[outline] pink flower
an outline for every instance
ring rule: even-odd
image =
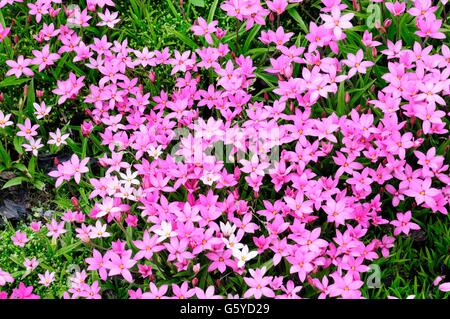
[[[39,124],[31,125],[31,122],[29,118],[26,118],[24,124],[17,124],[17,126],[20,130],[17,134],[17,136],[22,136],[26,139],[29,140],[31,139],[38,134],[36,130],[39,128]]]
[[[65,134],[62,134],[59,128],[57,128],[56,132],[50,132],[49,134],[50,138],[47,143],[51,145],[55,145],[59,147],[59,146],[63,145],[67,145],[66,139],[71,135],[69,133]]]
[[[46,224],[46,226],[48,230],[47,236],[52,236],[52,239],[55,240],[61,235],[64,233],[66,233],[66,229],[64,227],[65,223],[66,222],[62,221],[58,223],[54,218],[53,220],[52,218],[51,223]]]
[[[396,236],[400,234],[401,233],[408,235],[410,230],[419,230],[420,226],[412,222],[410,222],[411,218],[411,211],[408,211],[403,214],[404,213],[397,213],[397,220],[391,221],[391,224],[395,226],[394,235]]]
[[[14,280],[13,278],[9,273],[4,271],[0,268],[0,286],[4,286],[6,283],[10,283],[14,282]]]
[[[118,16],[118,12],[112,12],[112,13],[107,9],[106,8],[105,13],[100,13],[99,11],[98,15],[102,21],[98,23],[97,22],[97,26],[107,26],[110,28],[114,28],[115,24],[116,24],[121,20],[117,18]]]
[[[50,45],[48,44],[43,47],[41,51],[37,50],[32,50],[33,54],[35,57],[32,61],[31,63],[35,65],[39,65],[38,71],[40,72],[46,68],[48,66],[54,65],[54,62],[58,60],[60,57],[60,55],[56,53],[50,53]]]
[[[35,114],[37,119],[41,119],[48,115],[50,113],[51,109],[51,107],[47,107],[45,103],[46,102],[41,102],[41,104],[35,103],[33,105],[35,110],[34,114]]]
[[[31,223],[30,226],[31,230],[34,232],[38,232],[40,230],[41,226],[42,223],[39,221],[37,222],[35,221]]]
[[[399,16],[405,11],[406,7],[406,3],[396,1],[395,3],[387,2],[385,3],[386,7],[389,11],[389,12],[395,16]]]
[[[436,203],[433,197],[439,194],[439,190],[435,188],[431,188],[431,184],[432,182],[431,178],[425,178],[424,180],[418,179],[413,180],[410,182],[409,189],[405,190],[404,194],[411,197],[414,197],[418,206],[424,202],[431,207],[435,206]]]
[[[109,255],[110,261],[106,262],[105,266],[109,271],[108,275],[111,276],[118,275],[122,275],[124,279],[129,282],[133,282],[133,278],[129,270],[131,268],[136,264],[135,260],[131,258],[132,251],[127,249],[122,255],[118,255],[118,254],[114,252],[110,252]]]
[[[6,63],[11,69],[6,73],[6,76],[15,75],[18,79],[23,74],[27,76],[33,76],[34,72],[29,68],[27,67],[31,64],[32,60],[30,59],[26,59],[21,55],[20,57],[19,55],[17,62],[12,60],[7,60]]]
[[[350,20],[354,17],[354,13],[349,13],[341,16],[341,10],[335,6],[331,11],[331,16],[324,14],[320,14],[320,16],[325,23],[323,25],[324,28],[333,30],[334,35],[338,40],[342,39],[343,31],[344,29],[348,29],[352,27]]]
[[[274,291],[268,287],[272,281],[272,277],[263,277],[266,271],[266,267],[262,267],[255,270],[251,268],[249,271],[252,278],[244,277],[244,282],[250,287],[245,293],[243,297],[248,298],[252,296],[256,299],[260,299],[263,295],[270,298],[276,297]]]
[[[350,67],[348,74],[349,78],[356,74],[357,72],[360,73],[365,74],[367,68],[373,66],[374,64],[373,62],[367,61],[363,61],[364,55],[362,49],[361,49],[355,54],[357,55],[354,55],[350,53],[347,54],[347,59],[341,61],[346,65]]]
[[[139,250],[139,252],[134,256],[135,260],[139,260],[143,258],[147,259],[151,259],[153,255],[153,253],[158,252],[164,249],[164,246],[160,245],[157,245],[158,241],[158,235],[154,235],[150,237],[150,236],[147,230],[145,230],[143,236],[143,240],[139,240],[133,241],[133,243]]]
[[[23,264],[27,270],[28,271],[30,272],[34,270],[39,264],[39,263],[36,258],[36,257],[31,258],[33,259],[26,258]]]
[[[43,274],[38,274],[39,280],[40,278],[39,282],[40,284],[46,287],[49,287],[52,282],[53,284],[54,278],[55,273],[53,272],[50,273],[48,270]]]
[[[15,246],[24,247],[25,245],[29,240],[24,232],[16,231],[15,236],[14,234],[11,238]]]
[[[330,297],[340,296],[345,299],[358,299],[361,297],[361,293],[359,289],[364,283],[360,280],[355,280],[352,275],[352,274],[348,273],[343,277],[338,274],[334,274],[333,278],[335,282],[329,286],[329,292]]]
[[[442,24],[442,20],[437,20],[434,14],[423,16],[418,17],[417,22],[417,27],[420,29],[414,33],[418,35],[418,36],[423,37],[428,37],[436,39],[445,39],[445,34],[441,32],[439,32],[439,30]]]
[[[32,293],[34,288],[31,286],[27,287],[24,283],[21,282],[18,288],[13,289],[13,291],[10,297],[10,299],[39,299],[41,298],[37,295]]]
[[[218,23],[218,21],[212,21],[211,23],[207,23],[207,22],[204,18],[200,17],[197,19],[197,23],[192,26],[191,29],[195,35],[200,36],[204,35],[206,40],[208,44],[212,45],[213,44],[213,40],[211,34],[217,31],[216,27]]]
[[[275,0],[271,1],[266,1],[266,3],[269,9],[274,12],[280,15],[285,11],[288,5],[288,4],[287,0]]]
[[[449,292],[450,290],[450,282],[446,282],[448,283],[444,283],[440,285],[439,286],[438,288],[440,288],[438,289],[444,292]]]
[[[10,121],[11,114],[7,114],[5,115],[0,109],[0,128],[4,129],[5,128],[14,124],[12,121]]]
[[[106,280],[108,275],[106,265],[108,264],[109,260],[109,255],[108,251],[105,255],[102,256],[102,255],[98,250],[94,249],[93,252],[93,256],[89,258],[86,258],[86,263],[89,264],[87,270],[94,271],[92,270],[97,270],[102,280]]]
[[[81,179],[81,174],[89,172],[89,170],[86,165],[89,161],[88,157],[80,161],[80,160],[76,154],[73,154],[70,161],[67,166],[66,169],[66,173],[69,175],[73,176],[76,183],[79,184]]]

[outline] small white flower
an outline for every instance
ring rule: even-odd
[[[233,225],[228,222],[225,224],[222,222],[220,222],[220,227],[221,231],[225,237],[228,237],[235,233],[236,228],[236,225],[233,224]]]
[[[92,227],[90,232],[89,236],[91,239],[100,238],[105,238],[110,236],[110,232],[109,234],[106,230],[107,226],[106,224],[103,224],[98,220],[95,225],[95,227]]]
[[[233,255],[237,260],[237,264],[239,268],[240,268],[244,267],[245,263],[249,261],[251,259],[257,256],[258,252],[254,251],[249,252],[249,249],[247,245],[246,245],[241,249],[243,250],[235,249],[233,251]]]
[[[172,224],[164,221],[161,222],[160,228],[154,231],[159,237],[157,242],[161,242],[168,238],[176,236],[177,234],[176,232],[172,230]]]

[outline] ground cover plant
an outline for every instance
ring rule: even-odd
[[[235,0],[136,0],[124,1],[0,0],[0,246],[0,299],[57,298],[184,298],[447,298],[450,290],[450,226],[448,214],[450,193],[448,124],[450,85],[450,51],[446,37],[449,33],[447,1]]]

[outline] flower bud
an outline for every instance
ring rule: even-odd
[[[0,102],[3,102],[4,100],[4,96],[3,92],[0,92]]]
[[[44,94],[44,90],[36,90],[36,97],[41,98],[42,98]]]
[[[378,54],[377,49],[376,47],[372,47],[371,51],[372,49],[372,57],[375,58],[377,57],[377,52]]]
[[[87,137],[91,133],[93,129],[93,125],[92,122],[86,121],[84,121],[81,126],[81,130],[84,137]]]
[[[194,287],[198,285],[198,281],[199,281],[197,277],[196,277],[192,279],[192,286],[194,286]]]
[[[422,136],[422,132],[423,133],[422,129],[418,129],[420,130],[417,130],[416,135],[418,137]]]
[[[78,199],[76,197],[72,197],[71,200],[71,202],[75,209],[78,209],[79,205]]]
[[[271,12],[269,15],[269,20],[272,24],[274,22],[275,18],[274,19],[274,14]]]
[[[386,19],[384,22],[384,28],[388,28],[392,23],[392,20],[390,19]]]
[[[155,83],[156,79],[156,73],[153,71],[151,71],[148,76],[148,77],[152,83]]]
[[[349,92],[346,92],[345,95],[345,103],[349,104],[348,103],[350,102],[350,96]]]

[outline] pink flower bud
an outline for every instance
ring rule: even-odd
[[[384,28],[388,28],[392,23],[392,20],[390,19],[385,19],[384,24]]]
[[[272,24],[273,23],[275,19],[273,14],[272,11],[269,15],[269,20]]]
[[[36,97],[41,98],[42,98],[44,94],[44,90],[36,90]]]
[[[93,129],[93,125],[92,122],[86,121],[84,121],[81,126],[81,130],[84,137],[89,136]]]
[[[155,83],[156,79],[156,73],[153,71],[151,71],[148,76],[148,77],[152,83]]]
[[[78,210],[79,204],[78,199],[76,197],[72,197],[71,200],[72,204],[76,210],[77,208]]]
[[[192,279],[192,286],[194,286],[194,287],[198,285],[198,280],[199,282],[198,277],[197,279],[196,277]]]
[[[350,96],[349,92],[346,92],[345,95],[345,103],[349,103],[350,101]]]
[[[376,47],[372,47],[371,49],[372,53],[372,57],[374,58],[378,56],[377,55],[378,52]]]

